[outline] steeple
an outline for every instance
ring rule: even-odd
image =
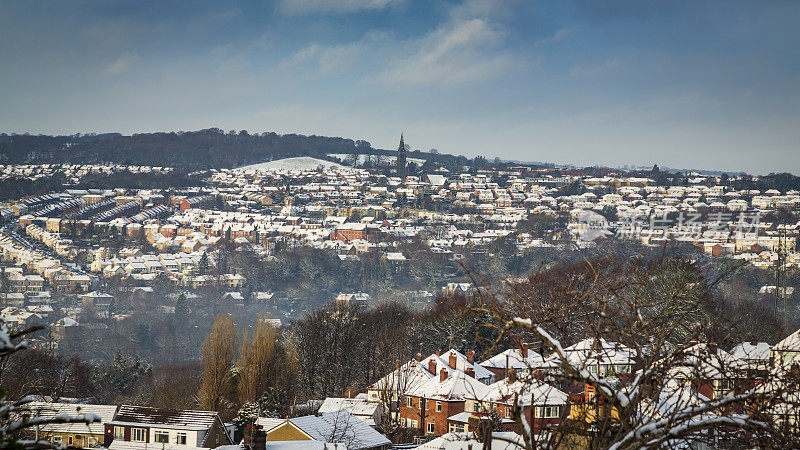
[[[407,166],[406,151],[403,134],[401,132],[400,142],[397,150],[396,167],[398,176],[404,178],[406,175]]]

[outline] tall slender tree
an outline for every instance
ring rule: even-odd
[[[203,371],[201,385],[199,393],[200,407],[207,410],[219,411],[225,388],[230,383],[231,371],[236,356],[237,346],[237,333],[231,315],[219,314],[216,319],[211,333],[201,347]]]

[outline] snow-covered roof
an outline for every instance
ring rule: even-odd
[[[100,422],[95,422],[90,424],[82,423],[47,424],[41,427],[41,432],[87,434],[103,435],[105,423],[113,420],[117,409],[116,405],[75,404],[71,403],[61,403],[31,402],[25,407],[37,415],[44,418],[52,418],[60,414],[66,414],[70,416],[77,416],[89,414],[93,414],[99,417]]]
[[[800,351],[800,330],[798,330],[776,344],[773,348],[773,350],[783,350]]]
[[[347,410],[352,414],[358,416],[372,416],[376,411],[379,406],[379,403],[373,402],[369,402],[363,399],[355,398],[345,398],[327,397],[320,407],[318,412],[321,413],[333,412],[343,410]]]
[[[460,371],[453,371],[444,381],[440,381],[439,377],[433,377],[408,394],[417,397],[423,397],[429,399],[445,401],[461,401],[469,398],[474,399],[481,398],[486,392],[487,386],[474,378]]]
[[[366,449],[386,445],[391,445],[391,441],[382,434],[375,430],[362,420],[345,410],[324,413],[319,416],[312,415],[288,419],[291,423],[317,441],[345,444],[349,450]]]
[[[371,385],[369,389],[380,390],[390,390],[403,394],[417,388],[417,387],[435,376],[418,362],[413,359]]]
[[[138,424],[151,424],[165,427],[198,430],[206,430],[212,427],[215,420],[218,420],[218,414],[213,411],[189,410],[172,410],[140,406],[124,405],[119,407],[119,410],[113,422],[115,423]]]
[[[494,378],[494,374],[484,367],[477,363],[471,362],[467,356],[454,349],[451,349],[440,355],[432,354],[420,362],[423,368],[428,368],[430,360],[436,363],[436,373],[437,377],[442,368],[446,370],[449,375],[454,369],[450,365],[450,356],[455,355],[455,370],[464,371],[471,368],[475,373],[474,377],[479,380],[490,380]]]
[[[487,402],[497,403],[512,404],[516,395],[517,401],[521,406],[538,405],[565,405],[568,399],[568,395],[560,390],[545,383],[535,380],[516,380],[511,383],[507,377],[487,387],[487,388],[480,400]]]
[[[539,354],[531,349],[527,349],[527,353],[525,359],[521,357],[522,353],[519,348],[513,348],[504,351],[480,363],[481,366],[499,369],[505,369],[509,367],[518,368],[523,368],[520,366],[525,366],[534,367],[543,362],[544,362],[544,358]]]
[[[744,360],[768,360],[770,356],[770,345],[765,342],[744,342],[739,344],[732,349],[730,353],[735,357]]]
[[[592,339],[585,339],[571,346],[564,348],[568,361],[572,364],[632,364],[635,355],[635,351],[619,343],[606,341],[602,338],[598,340]],[[554,353],[549,356],[548,359],[556,359],[559,357]]]
[[[434,439],[416,448],[418,450],[462,450],[484,448],[482,443],[476,439],[474,433],[464,432],[465,433],[450,432]],[[520,435],[512,432],[492,432],[493,439],[491,446],[491,450],[511,450],[523,448],[524,444]]]

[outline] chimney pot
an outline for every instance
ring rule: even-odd
[[[517,377],[515,369],[514,370],[513,368],[508,371],[508,381],[509,383],[513,383],[517,381]]]
[[[446,369],[444,368],[443,367],[440,371],[440,381],[442,382],[446,380],[448,374]]]

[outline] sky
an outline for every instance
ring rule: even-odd
[[[787,171],[800,174],[800,1],[629,0],[255,0],[244,2],[194,1],[35,1],[0,0],[0,132],[57,134],[194,130],[206,128],[326,135],[368,140],[376,148],[396,148],[401,131],[412,148],[462,155],[579,165],[638,165],[766,173]]]

